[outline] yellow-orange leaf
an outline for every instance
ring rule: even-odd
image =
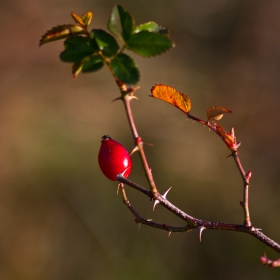
[[[79,24],[84,27],[85,25],[83,21],[80,16],[79,16],[73,12],[71,12],[71,16],[77,24]]]
[[[87,12],[82,15],[82,17],[79,16],[73,12],[71,12],[71,16],[77,24],[82,25],[80,26],[85,27],[89,25],[92,19],[93,13],[91,12]]]
[[[220,120],[223,116],[224,113],[231,113],[233,112],[229,109],[224,107],[218,106],[214,106],[210,108],[207,111],[207,115],[208,121],[213,120]]]
[[[178,92],[177,90],[170,86],[160,84],[156,84],[151,90],[152,96],[156,98],[160,99],[169,103],[186,113],[190,112],[191,106],[191,101],[189,97],[185,94]]]
[[[85,25],[86,26],[88,26],[90,23],[92,19],[93,15],[93,13],[91,12],[85,12],[87,13],[83,14],[82,18],[81,18],[83,22]]]

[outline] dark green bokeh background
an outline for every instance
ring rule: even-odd
[[[227,130],[234,125],[238,141],[243,141],[239,151],[245,169],[253,172],[250,193],[250,207],[253,224],[280,243],[280,188],[279,108],[280,100],[280,2],[275,0],[261,1],[195,1],[104,1],[100,0],[14,1],[1,2],[0,33],[1,37],[0,164],[0,279],[169,279],[279,279],[280,271],[259,265],[258,258],[265,252],[274,260],[280,256],[260,242],[244,234],[218,231],[204,231],[202,243],[199,242],[197,230],[187,234],[173,234],[168,238],[165,232],[142,226],[139,232],[133,217],[116,194],[116,184],[106,179],[98,169],[97,158],[101,135],[108,134],[131,150],[133,141],[121,102],[110,103],[119,93],[106,68],[94,74],[80,75],[75,81],[71,76],[71,65],[59,61],[59,55],[63,48],[62,41],[38,47],[40,37],[53,26],[72,22],[70,11],[80,14],[90,10],[95,14],[90,28],[105,28],[108,17],[114,4],[121,4],[134,15],[137,24],[152,20],[170,28],[177,47],[163,55],[150,60],[134,56],[141,71],[141,89],[136,93],[140,101],[133,101],[132,106],[138,130],[144,141],[155,145],[144,148],[160,192],[172,186],[169,200],[189,214],[202,219],[236,223],[243,223],[243,213],[239,203],[242,198],[242,181],[232,159],[226,159],[229,152],[217,136],[199,124],[188,121],[180,111],[161,101],[148,97],[151,87],[157,83],[168,84],[189,95],[192,101],[192,114],[205,119],[207,107],[215,105],[228,107],[236,113],[224,116],[220,123]],[[127,189],[130,200],[142,215],[155,221],[179,226],[185,224],[160,206],[152,213],[152,204],[147,198],[133,190]],[[133,155],[134,168],[131,179],[147,187],[138,157]]]

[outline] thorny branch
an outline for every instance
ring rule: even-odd
[[[198,219],[191,216],[187,214],[174,205],[161,195],[159,193],[153,194],[149,191],[133,182],[123,177],[121,173],[117,177],[118,181],[122,183],[120,185],[121,189],[124,203],[129,209],[135,217],[137,223],[143,224],[170,232],[188,232],[193,230],[197,228],[217,230],[222,230],[242,232],[249,234],[253,236],[280,254],[280,245],[261,232],[261,230],[253,226],[249,226],[244,225],[234,224],[219,222],[214,222],[203,220]],[[148,219],[142,218],[134,208],[128,199],[124,188],[124,184],[133,188],[140,191],[148,196],[153,200],[158,200],[161,205],[166,208],[187,223],[187,225],[180,227],[176,227],[164,224],[155,223]]]
[[[213,121],[213,124],[195,117],[188,113],[187,116],[191,119],[200,123],[206,126],[217,134],[228,147],[239,171],[243,181],[243,201],[240,201],[240,205],[243,207],[244,215],[244,224],[232,224],[220,222],[214,222],[202,220],[191,216],[181,210],[166,199],[166,195],[161,195],[157,189],[144,152],[142,139],[138,135],[132,114],[130,103],[131,99],[136,98],[133,95],[136,89],[128,88],[124,85],[116,81],[121,90],[122,96],[120,99],[124,102],[126,112],[135,142],[136,147],[135,147],[134,151],[139,151],[140,156],[145,172],[145,173],[150,185],[150,191],[137,184],[125,178],[120,173],[117,177],[122,194],[124,204],[125,204],[135,217],[135,220],[139,225],[144,224],[159,229],[167,231],[169,236],[172,232],[189,232],[195,229],[199,229],[200,241],[201,239],[201,234],[204,229],[223,230],[241,232],[249,234],[256,238],[280,254],[280,245],[261,232],[261,229],[256,228],[252,225],[249,212],[249,188],[252,172],[250,171],[246,173],[241,163],[237,150],[241,143],[236,141],[233,127],[229,133],[227,132],[220,126]],[[154,206],[158,203],[186,222],[186,225],[181,227],[177,227],[165,224],[159,224],[144,218],[136,211],[128,199],[126,194],[124,185],[129,186],[145,194],[155,203]],[[260,261],[273,267],[279,266],[279,261],[271,261],[265,256],[260,258]]]

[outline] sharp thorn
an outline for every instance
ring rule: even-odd
[[[155,206],[159,203],[159,200],[155,199],[157,200],[154,200],[153,211],[155,210]]]
[[[162,195],[163,198],[164,196],[165,200],[168,193],[171,189],[173,187],[171,187]]]
[[[139,150],[138,146],[135,146],[133,150],[131,151],[130,156],[134,153]]]
[[[138,98],[136,96],[132,95],[131,95],[128,97],[130,102],[131,100],[135,99],[138,100]]]
[[[241,143],[241,141],[236,144],[236,149],[240,147]]]
[[[122,97],[118,97],[114,99],[113,98],[112,103],[118,100],[122,100]]]
[[[149,143],[143,142],[143,145],[151,146],[155,146],[151,143]]]
[[[254,230],[261,231],[262,231],[262,228],[254,228]]]
[[[139,221],[138,230],[139,232],[140,230],[140,228],[142,223],[140,222]]]
[[[121,183],[119,183],[117,187],[117,195],[118,195]]]
[[[168,233],[168,236],[169,238],[172,232],[170,230]]]
[[[207,229],[203,226],[199,226],[201,227],[198,227],[199,231],[199,239],[201,243],[202,241],[202,234],[203,230]]]
[[[228,159],[228,158],[233,156],[233,154],[231,154],[227,156],[226,159]]]

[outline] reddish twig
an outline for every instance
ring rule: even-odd
[[[133,94],[138,88],[128,88],[125,84],[121,83],[117,80],[116,81],[121,91],[122,95],[121,99],[123,100],[129,124],[134,138],[135,144],[137,148],[137,149],[134,150],[138,150],[145,174],[149,183],[151,192],[154,194],[158,192],[156,186],[151,170],[151,168],[149,167],[147,159],[144,151],[143,144],[142,140],[138,133],[132,113],[130,104],[131,100],[135,98]]]

